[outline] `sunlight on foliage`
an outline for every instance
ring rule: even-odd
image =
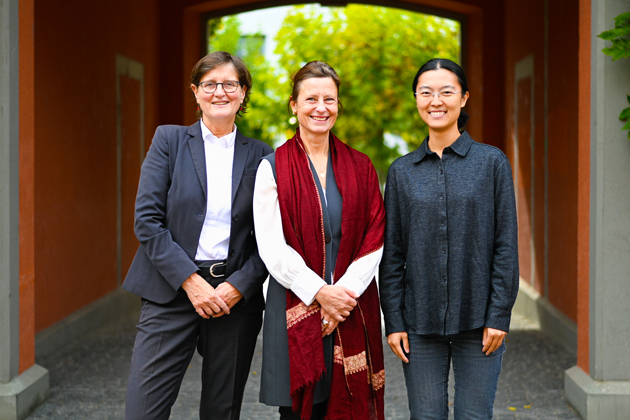
[[[287,121],[286,111],[283,112],[282,100],[277,93],[278,76],[262,54],[262,44],[265,39],[261,36],[242,36],[240,30],[240,23],[237,16],[232,15],[222,18],[209,20],[208,25],[209,40],[208,47],[208,52],[217,51],[227,51],[240,57],[247,65],[252,77],[252,89],[250,93],[249,109],[243,118],[238,118],[236,123],[240,131],[247,136],[259,139],[271,145],[279,138],[284,137],[285,133],[278,131],[284,128],[280,121],[283,117]]]
[[[459,61],[459,23],[451,20],[390,8],[356,5],[346,7],[317,9],[306,6],[296,6],[290,11],[276,37],[277,46],[275,52],[280,56],[278,68],[272,68],[261,53],[261,37],[239,35],[239,23],[236,15],[209,22],[209,51],[224,50],[241,56],[252,72],[253,82],[250,111],[237,125],[246,135],[259,138],[271,144],[279,145],[294,133],[296,126],[286,108],[290,93],[290,76],[306,63],[313,60],[325,61],[335,69],[341,78],[340,98],[344,109],[332,131],[344,142],[369,155],[382,179],[392,161],[406,151],[416,149],[429,132],[418,115],[411,85],[418,68],[431,58],[440,57]]]

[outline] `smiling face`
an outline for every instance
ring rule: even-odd
[[[214,93],[210,94],[205,93],[201,86],[197,86],[193,84],[191,86],[203,115],[204,122],[212,131],[212,126],[222,125],[232,127],[237,113],[242,103],[245,96],[245,87],[239,85],[235,92],[231,93],[226,93],[223,88],[223,85],[218,85]],[[232,64],[224,64],[209,71],[201,77],[200,83],[211,81],[219,83],[223,83],[227,81],[239,81],[238,75],[235,68]]]
[[[461,87],[456,75],[451,71],[444,69],[426,71],[420,75],[416,89],[416,101],[418,110],[422,119],[429,127],[430,137],[432,132],[442,134],[451,133],[459,137],[459,131],[457,125],[457,121],[460,115],[461,108],[464,107],[468,98],[468,92],[461,92]],[[437,92],[458,92],[447,97],[448,94],[438,96]],[[432,92],[434,95],[426,97],[420,94],[423,92]]]
[[[298,93],[297,99],[293,98],[290,102],[291,109],[297,117],[299,124],[302,138],[307,138],[311,136],[318,136],[327,135],[334,125],[338,114],[338,96],[337,87],[332,78],[310,78],[303,81]]]

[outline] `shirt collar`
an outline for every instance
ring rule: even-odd
[[[207,127],[203,122],[203,120],[200,120],[200,124],[202,133],[203,140],[217,145],[221,145],[227,148],[234,146],[237,128],[237,127],[234,123],[233,131],[230,133],[218,139]]]
[[[463,157],[466,155],[472,144],[473,140],[465,130],[458,138],[449,148],[459,155]],[[421,161],[426,155],[435,153],[429,149],[428,145],[428,141],[429,137],[427,136],[418,148],[414,152],[414,157],[413,161],[416,163]]]

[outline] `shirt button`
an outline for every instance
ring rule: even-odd
[[[445,283],[447,279],[446,276],[443,276],[442,280],[443,280]]]
[[[229,256],[232,257],[235,255],[235,251],[233,250],[232,249],[229,253]]]
[[[442,250],[442,253],[444,254],[447,252],[444,250]]]
[[[325,243],[328,244],[331,240],[331,239],[330,235],[325,235]]]
[[[445,227],[445,223],[444,222],[440,224],[442,225],[440,226]]]
[[[233,221],[236,222],[239,220],[239,216],[237,215],[236,214],[233,218]]]
[[[445,198],[442,196],[440,196],[440,200],[443,200]]]

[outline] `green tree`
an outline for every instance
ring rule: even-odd
[[[248,64],[253,80],[249,114],[237,121],[240,130],[247,135],[258,138],[272,145],[280,143],[295,133],[296,121],[288,114],[287,104],[290,94],[290,76],[306,63],[313,60],[327,61],[338,73],[342,81],[340,96],[344,109],[335,126],[334,133],[343,141],[369,155],[382,179],[392,161],[401,154],[396,145],[389,145],[384,141],[385,133],[401,137],[411,150],[415,149],[429,132],[418,115],[411,87],[412,80],[419,66],[431,58],[440,57],[457,60],[459,53],[459,26],[455,21],[390,8],[354,5],[343,8],[315,9],[311,7],[296,7],[289,13],[276,37],[280,69],[272,68],[261,53],[262,38],[258,36],[243,36],[237,15],[208,21],[209,51],[224,50],[238,55]]]
[[[259,34],[245,36],[241,33],[239,21],[237,15],[232,15],[221,18],[208,20],[208,52],[217,51],[225,51],[238,56],[245,62],[252,76],[252,88],[250,94],[249,109],[245,116],[237,119],[236,123],[240,131],[247,136],[262,140],[271,145],[280,137],[278,120],[282,118],[287,119],[281,108],[280,100],[276,93],[277,77],[274,70],[266,60],[262,53],[262,47],[264,40],[263,36]]]
[[[304,64],[312,60],[320,60],[329,63],[338,73],[342,82],[340,97],[344,110],[338,119],[333,130],[340,139],[370,156],[382,180],[391,162],[400,154],[396,148],[388,146],[384,141],[384,134],[388,133],[402,137],[411,149],[415,149],[428,134],[427,128],[419,117],[411,88],[412,81],[418,68],[429,59],[439,57],[457,60],[459,52],[459,34],[458,25],[445,19],[390,8],[354,5],[343,8],[329,9],[330,13],[323,14],[309,7],[296,7],[287,17],[276,39],[278,43],[275,53],[281,55],[280,66],[289,74],[293,74]],[[288,97],[290,87],[288,82],[283,96]]]

